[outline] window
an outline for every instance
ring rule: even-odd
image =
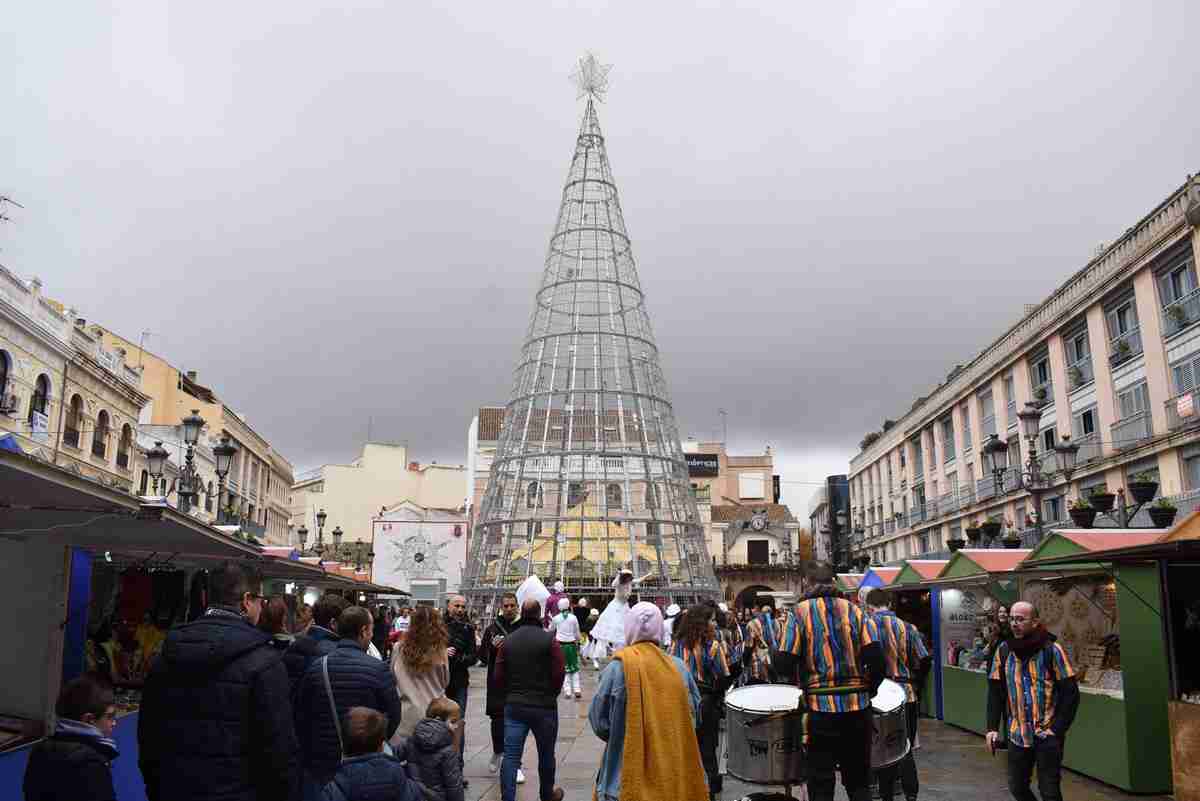
[[[969,405],[965,403],[960,408],[960,414],[962,426],[962,447],[964,452],[972,449],[972,437],[970,417]]]
[[[770,563],[770,540],[749,540],[747,543],[747,562],[750,564],[765,565]]]
[[[1185,258],[1175,266],[1160,274],[1158,280],[1161,303],[1165,307],[1180,300],[1197,289],[1197,284],[1194,266],[1190,258]]]
[[[1049,382],[1051,377],[1051,370],[1048,356],[1043,356],[1036,361],[1034,365],[1034,371],[1037,385],[1043,385]]]
[[[906,447],[902,445],[899,450],[899,459],[900,467],[902,468],[906,467]]]
[[[953,425],[952,417],[947,417],[942,420],[942,436],[944,461],[949,462],[955,458],[955,447]]]
[[[1200,380],[1200,355],[1194,354],[1171,366],[1175,394],[1182,395],[1195,389]]]
[[[764,496],[764,487],[765,483],[762,475],[751,473],[740,473],[738,477],[739,497],[743,499],[762,499]]]
[[[1122,420],[1142,414],[1149,410],[1149,402],[1147,385],[1144,381],[1118,393],[1117,399],[1118,411]]]
[[[1072,436],[1077,440],[1094,434],[1096,430],[1096,409],[1093,407],[1084,410],[1074,415],[1072,422]]]
[[[48,376],[41,374],[36,381],[34,394],[31,396],[28,420],[32,425],[35,419],[35,413],[45,416],[48,414],[48,407],[50,392],[50,382]]]
[[[930,552],[930,542],[929,531],[925,530],[918,535],[918,543],[919,551],[922,555]]]
[[[616,483],[609,483],[606,487],[606,502],[609,508],[621,508],[623,499],[622,489],[620,485]]]
[[[1056,497],[1047,498],[1044,502],[1044,506],[1045,522],[1057,522],[1061,520],[1062,504],[1062,497],[1054,496]]]
[[[11,366],[11,358],[7,352],[0,350],[0,400],[7,392]]]
[[[1042,441],[1043,455],[1048,455],[1052,454],[1055,445],[1057,441],[1055,428],[1052,427],[1042,430]]]
[[[1187,482],[1188,489],[1193,490],[1200,489],[1200,453],[1184,459],[1184,475]]]
[[[544,500],[543,490],[539,482],[535,481],[531,481],[527,486],[526,495],[526,505],[528,509],[542,508]]]
[[[1067,356],[1068,363],[1071,364],[1087,359],[1090,355],[1087,332],[1085,330],[1070,337],[1066,340]]]
[[[149,488],[149,475],[147,470],[142,470],[141,473],[139,488],[139,495],[146,496]]]

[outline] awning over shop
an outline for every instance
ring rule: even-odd
[[[1036,549],[1027,566],[1032,568],[1079,567],[1101,563],[1196,559],[1200,559],[1200,511],[1189,514],[1169,529],[1134,529],[1114,531],[1111,539],[1094,537],[1110,533],[1093,530],[1068,530],[1060,533],[1072,535],[1067,542],[1078,546],[1074,549],[1060,542]]]
[[[860,573],[838,573],[835,578],[835,583],[838,588],[845,592],[855,592],[859,587],[864,574]]]
[[[871,588],[878,587],[887,587],[893,582],[900,572],[901,568],[897,567],[872,567],[863,576],[859,584],[860,588],[865,587]]]
[[[32,457],[0,449],[0,537],[18,541],[47,541],[65,546],[86,548],[97,552],[114,551],[132,555],[210,559],[259,558],[259,549],[230,538],[208,525],[161,503],[149,504],[116,489],[106,487],[66,469],[43,462]]]
[[[914,584],[920,584],[934,579],[948,563],[949,560],[905,560],[897,576],[892,582],[891,586]]]
[[[992,575],[1012,572],[1031,553],[1031,549],[961,549],[951,557],[935,579],[938,584],[977,579],[985,579]]]

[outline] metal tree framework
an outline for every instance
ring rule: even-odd
[[[627,566],[641,579],[641,595],[687,602],[719,595],[682,452],[681,444],[595,108],[606,88],[607,69],[588,55],[574,77],[587,102],[535,305],[506,407],[496,455],[475,526],[463,588],[477,610],[491,603],[500,592],[513,590],[530,574],[548,583],[561,578],[572,595],[606,595],[618,570]]]

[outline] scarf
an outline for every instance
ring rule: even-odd
[[[625,735],[622,757],[620,801],[708,801],[709,795],[685,684],[673,660],[662,652],[655,641],[649,640],[622,649],[613,657],[622,663],[626,684]],[[594,788],[593,801],[597,798]]]
[[[80,721],[66,718],[58,718],[53,736],[65,736],[74,738],[90,740],[99,745],[110,762],[120,754],[115,740],[102,735],[98,728]]]
[[[1044,628],[1039,627],[1027,636],[1022,638],[1012,637],[1007,641],[1011,650],[1022,660],[1027,660],[1047,645],[1052,640]]]

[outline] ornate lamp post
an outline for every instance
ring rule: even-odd
[[[165,464],[169,456],[161,441],[156,441],[154,447],[148,450],[146,455],[147,463],[147,470],[152,480],[152,495],[158,496],[159,483],[163,476]]]
[[[231,444],[230,439],[227,435],[223,435],[218,445],[213,448],[215,467],[218,479],[218,493],[217,524],[223,523],[225,515],[225,480],[231,469],[233,458],[237,450],[235,446]]]
[[[317,541],[313,548],[314,553],[320,558],[326,549],[323,540],[323,531],[324,525],[327,519],[327,515],[324,509],[320,508],[316,516],[318,528]]]
[[[307,539],[309,531],[305,525],[301,524],[297,529],[296,532],[300,547],[301,552],[305,552],[306,548]]]
[[[185,511],[184,504],[188,507],[194,504],[199,495],[202,481],[196,469],[194,459],[194,449],[199,440],[200,434],[205,424],[205,420],[199,416],[198,411],[194,409],[188,417],[183,418],[182,423],[184,442],[186,446],[185,462],[178,481],[177,490],[179,496],[181,511]]]

